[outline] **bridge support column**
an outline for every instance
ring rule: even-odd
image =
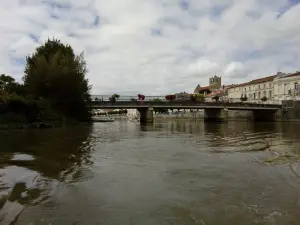
[[[228,121],[228,110],[226,109],[205,109],[204,112],[204,121],[208,121],[223,122]]]
[[[280,109],[276,110],[254,110],[253,113],[253,119],[254,121],[265,122],[280,121],[282,118],[282,110]]]
[[[139,109],[140,117],[140,124],[149,124],[154,122],[153,109],[154,108],[141,108],[143,109]]]

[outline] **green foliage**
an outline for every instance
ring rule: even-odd
[[[217,103],[219,100],[219,96],[215,96],[211,98],[213,99],[212,100],[216,101]]]
[[[25,90],[24,85],[22,85],[16,82],[14,78],[10,76],[3,74],[1,74],[0,77],[0,93],[2,94],[6,93],[9,94],[14,93],[18,94],[25,95],[26,91]]]
[[[266,101],[268,100],[266,96],[265,95],[262,99],[261,97],[261,101],[265,102]]]
[[[151,102],[156,103],[164,102],[162,101],[164,100],[157,98],[153,99],[152,98]]]
[[[191,96],[191,100],[194,101],[204,102],[205,100],[205,98],[204,94],[196,93],[197,94],[192,94]]]
[[[242,94],[240,99],[243,103],[243,101],[247,101],[248,99],[246,95],[243,96]]]
[[[51,108],[51,104],[45,100],[38,100],[40,101],[26,99],[22,96],[15,94],[0,95],[0,105],[1,123],[6,123],[17,122],[28,123],[48,121],[54,121],[58,122],[61,120],[61,116],[60,116]]]
[[[44,99],[50,103],[51,107],[65,116],[79,120],[89,120],[91,115],[89,107],[87,107],[91,100],[90,93],[91,85],[90,87],[86,78],[87,69],[83,54],[77,55],[76,56],[71,46],[63,44],[58,40],[49,40],[46,43],[38,47],[34,53],[26,58],[25,74],[23,78],[25,87],[28,92],[35,100]]]
[[[1,113],[0,122],[0,124],[13,123],[27,123],[28,121],[28,120],[25,115],[13,112],[8,112],[4,113]]]

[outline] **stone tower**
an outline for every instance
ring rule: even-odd
[[[221,77],[219,77],[215,75],[216,76],[214,76],[210,78],[209,79],[209,86],[212,88],[217,89],[221,88],[222,84],[221,84],[222,82]]]

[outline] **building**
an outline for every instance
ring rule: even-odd
[[[215,76],[209,78],[209,85],[207,86],[202,87],[198,84],[194,91],[195,95],[197,93],[205,94],[205,95],[210,93],[221,88],[222,86],[222,78],[215,75]]]
[[[250,101],[260,100],[264,97],[265,97],[270,100],[273,99],[274,92],[273,91],[273,81],[277,76],[278,75],[273,75],[267,77],[256,79],[249,82],[237,85],[230,88],[229,87],[228,94],[228,98],[231,99],[239,99],[242,97],[246,97]]]
[[[209,101],[207,100],[212,100],[213,97],[218,96],[220,101],[226,101],[230,100],[228,98],[228,91],[229,89],[234,87],[238,85],[231,84],[233,85],[228,85],[226,86],[224,85],[220,88],[216,90],[211,92],[211,93],[206,95],[206,100]]]
[[[228,98],[231,99],[240,99],[242,94],[242,88],[247,84],[245,83],[241,83],[243,84],[231,85],[233,86],[229,87],[227,93],[228,91]]]
[[[129,119],[138,119],[139,117],[139,113],[137,109],[127,109],[127,115]]]
[[[275,78],[273,82],[274,88],[274,99],[277,100],[300,100],[300,71],[295,72],[297,73],[289,74],[279,73],[277,77]]]

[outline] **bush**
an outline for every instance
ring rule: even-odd
[[[261,97],[261,101],[265,102],[266,101],[268,100],[266,96],[265,95],[262,99]]]
[[[205,96],[202,94],[198,94],[200,93],[196,94],[192,94],[190,97],[192,101],[204,102],[205,100]]]
[[[247,96],[245,95],[243,96],[241,96],[240,100],[243,102],[248,100]]]
[[[219,96],[215,96],[211,98],[213,99],[212,100],[216,101],[217,103],[219,100]]]
[[[165,98],[166,100],[171,101],[175,100],[176,99],[176,95],[166,95]]]
[[[28,120],[25,115],[13,112],[4,112],[6,113],[2,113],[0,117],[0,122],[1,124],[18,123],[28,123]]]
[[[139,94],[138,95],[138,100],[140,101],[144,101],[145,99],[145,95]]]

